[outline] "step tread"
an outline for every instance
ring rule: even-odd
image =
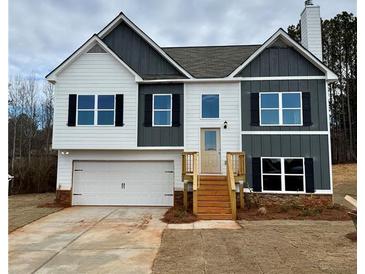
[[[204,184],[200,185],[199,190],[228,190],[228,186],[226,185],[202,185]]]
[[[200,181],[200,185],[202,186],[203,185],[228,185],[227,181]]]
[[[232,213],[230,208],[219,208],[203,207],[198,207],[198,214],[204,213],[215,214],[230,214]]]
[[[228,189],[224,190],[199,190],[198,192],[198,196],[229,196],[229,194]]]
[[[199,196],[198,194],[198,201],[208,201],[221,202],[219,201],[229,202],[230,200],[229,195],[218,196],[216,195],[201,195]]]
[[[227,179],[227,177],[226,176],[222,176],[206,175],[201,175],[200,177],[200,181],[226,181]]]
[[[232,220],[232,214],[198,214],[198,218],[202,220]]]
[[[209,201],[204,200],[200,200],[200,202],[198,199],[199,202],[198,206],[201,207],[230,207],[230,202],[228,201],[213,201],[207,200]]]

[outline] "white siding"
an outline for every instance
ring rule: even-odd
[[[134,76],[113,57],[108,53],[86,53],[81,55],[78,59],[57,76],[57,82],[55,86],[55,102],[53,144],[53,149],[112,149],[135,148],[137,145],[137,111],[138,89]],[[117,93],[124,94],[124,127],[102,126],[93,126],[67,127],[68,113],[68,94],[115,94]]]
[[[221,167],[222,173],[226,172],[225,162],[226,156],[226,152],[233,151],[241,151],[241,139],[240,130],[241,126],[240,101],[240,82],[234,83],[186,83],[185,86],[184,96],[185,104],[184,114],[185,118],[184,125],[184,137],[185,151],[196,151],[200,152],[200,134],[201,128],[221,128]],[[201,100],[202,94],[219,94],[220,98],[220,119],[201,119]],[[227,129],[222,128],[225,121],[227,121],[228,125]]]
[[[118,151],[112,151],[72,150],[68,150],[69,155],[63,154],[60,150],[58,153],[57,187],[57,189],[70,190],[72,186],[72,179],[73,161],[78,160],[103,161],[136,161],[140,160],[147,161],[174,161],[174,188],[180,190],[183,188],[183,184],[181,180],[181,155],[182,151],[134,151],[130,150]]]

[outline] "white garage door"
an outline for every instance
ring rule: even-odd
[[[173,168],[173,162],[151,162],[145,161],[125,162],[75,161],[73,175],[73,197],[72,201],[73,205],[140,205],[163,206],[173,206],[173,183],[174,179]]]

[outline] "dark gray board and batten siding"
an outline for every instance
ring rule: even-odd
[[[330,190],[330,171],[329,166],[328,135],[242,135],[242,149],[246,152],[247,158],[246,164],[247,178],[250,186],[252,187],[252,157],[297,157],[312,158],[313,160],[314,176],[314,184],[315,190]]]
[[[184,131],[183,127],[184,123],[184,84],[140,84],[139,87],[138,112],[138,146],[184,146]],[[158,127],[146,126],[144,125],[145,109],[145,94],[178,94],[180,97],[180,112],[179,117],[180,121],[179,126],[165,127]]]
[[[266,49],[261,53],[236,75],[234,77],[263,77],[286,76],[324,76],[325,74],[294,49],[290,47],[271,47]]]
[[[241,99],[242,131],[327,131],[328,126],[327,121],[327,109],[326,96],[325,79],[319,79],[315,80],[291,80],[269,81],[241,81]],[[251,93],[268,92],[282,92],[285,91],[295,91],[308,92],[310,93],[311,109],[311,115],[312,125],[308,126],[255,126],[251,125],[251,110],[250,99]]]
[[[188,78],[179,71],[156,50],[124,22],[122,22],[103,38],[103,42],[113,51],[130,67],[139,75],[144,79],[155,79]]]

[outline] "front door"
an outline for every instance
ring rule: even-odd
[[[220,148],[220,129],[202,129],[201,134],[201,173],[206,174],[217,173],[221,173],[220,156],[221,155]]]

